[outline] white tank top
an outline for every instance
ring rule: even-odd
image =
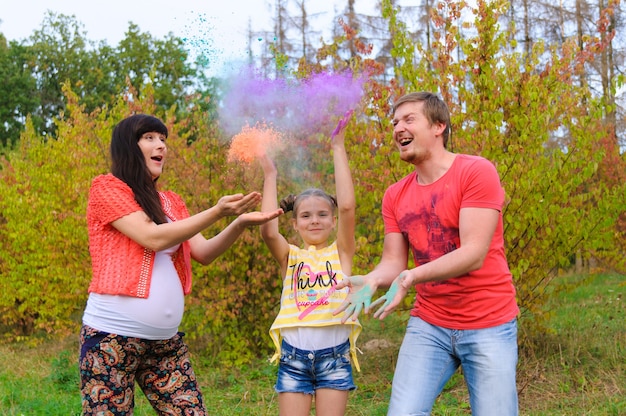
[[[148,298],[139,298],[130,296],[90,293],[83,317],[83,324],[87,325],[98,330],[119,335],[154,340],[164,340],[173,337],[177,332],[184,313],[184,295],[181,282],[171,257],[178,250],[179,244],[173,247],[156,253]]]
[[[280,328],[281,334],[287,343],[294,347],[303,350],[319,350],[334,347],[346,342],[349,338],[351,327],[350,325],[331,325],[333,326],[315,327],[302,327]]]

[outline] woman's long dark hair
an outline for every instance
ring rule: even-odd
[[[158,224],[167,222],[156,186],[156,179],[153,180],[147,167],[143,153],[139,147],[138,142],[142,135],[149,132],[156,132],[168,137],[168,130],[164,123],[156,117],[143,114],[136,114],[126,118],[117,124],[113,131],[110,149],[112,164],[111,171],[113,175],[126,183],[134,193],[135,199],[151,219]]]

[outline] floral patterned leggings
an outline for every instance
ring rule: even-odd
[[[132,415],[134,406],[134,385],[136,381],[157,413],[161,415],[187,415],[202,416],[207,414],[193,369],[190,363],[188,347],[183,340],[183,332],[167,340],[149,340],[106,333],[84,325],[80,334],[80,371],[83,415]]]

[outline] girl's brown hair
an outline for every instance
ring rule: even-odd
[[[328,194],[322,190],[318,188],[310,188],[297,195],[298,196],[291,194],[281,200],[279,204],[285,213],[293,210],[293,216],[296,217],[297,213],[298,207],[302,200],[313,196],[322,198],[328,201],[332,209],[334,215],[337,205],[337,201],[335,197]]]

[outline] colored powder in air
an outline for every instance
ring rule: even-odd
[[[182,37],[183,45],[187,53],[189,61],[193,61],[206,68],[213,70],[212,64],[220,60],[220,56],[224,54],[224,50],[217,45],[214,41],[216,36],[215,31],[216,18],[209,15],[203,12],[197,12],[191,11],[187,17],[189,22],[184,25],[182,32]]]
[[[281,146],[281,134],[270,127],[264,124],[257,123],[254,127],[244,126],[239,134],[236,135],[232,138],[228,154],[228,160],[232,161],[236,160],[247,163],[251,163],[257,157],[265,153],[275,150]]]
[[[220,108],[220,119],[224,130],[232,134],[242,125],[263,121],[269,123],[284,132],[295,132],[299,134],[320,133],[329,135],[335,125],[334,121],[338,116],[342,116],[347,110],[354,109],[358,106],[364,94],[364,85],[367,79],[365,75],[355,76],[349,71],[337,73],[325,72],[312,74],[302,80],[282,77],[270,78],[248,67],[238,74],[233,74],[225,86],[223,104]]]

